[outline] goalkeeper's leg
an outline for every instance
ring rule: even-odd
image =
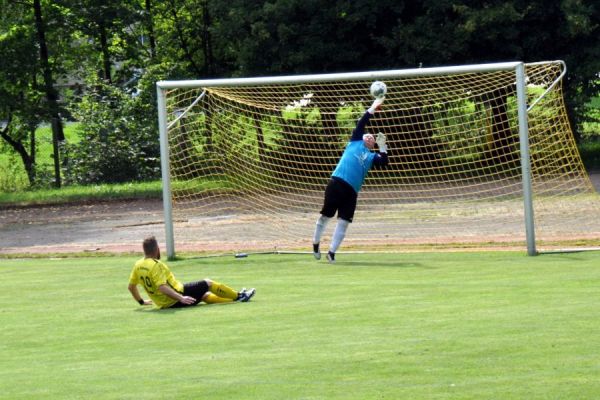
[[[315,230],[313,238],[313,254],[316,259],[320,259],[321,255],[319,247],[320,241],[326,227],[328,223],[331,218],[324,215],[321,215],[317,221]]]
[[[335,254],[342,242],[346,234],[347,229],[350,223],[349,221],[339,217],[333,235],[328,254],[328,260],[333,263],[335,259]]]
[[[345,200],[338,211],[338,220],[335,228],[327,257],[328,261],[331,263],[335,263],[335,254],[342,242],[346,234],[347,229],[350,223],[352,222],[356,207],[357,197],[357,193],[353,191],[346,196]]]

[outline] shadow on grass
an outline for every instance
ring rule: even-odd
[[[134,309],[134,312],[152,313],[167,314],[171,314],[186,310],[192,310],[200,308],[211,307],[228,306],[236,304],[240,304],[240,302],[229,302],[227,303],[222,303],[210,304],[202,303],[195,306],[182,307],[178,308],[170,308],[160,309],[153,306],[149,306],[141,307]]]
[[[437,267],[420,263],[408,262],[382,261],[355,261],[337,260],[336,256],[336,264],[330,264],[321,262],[324,266],[349,267],[363,267],[404,268],[436,269]]]

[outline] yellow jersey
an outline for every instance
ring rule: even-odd
[[[167,266],[167,265],[158,260],[151,258],[144,258],[137,261],[134,266],[129,279],[129,283],[135,285],[139,284],[143,285],[146,292],[156,306],[160,308],[166,308],[171,306],[178,301],[162,293],[158,288],[162,285],[167,284],[176,291],[183,294],[184,287],[182,283],[176,280],[173,274]]]

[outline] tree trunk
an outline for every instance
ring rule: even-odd
[[[388,135],[391,142],[402,143],[404,147],[392,148],[393,154],[396,160],[398,160],[405,170],[416,175],[426,173],[439,165],[439,149],[433,139],[433,131],[431,117],[421,105],[416,105],[413,108],[400,110],[394,115],[391,124],[398,127],[397,131]],[[372,132],[376,133],[376,128],[374,125]]]
[[[107,81],[108,83],[112,83],[111,74],[111,68],[110,53],[108,47],[108,43],[107,34],[105,26],[102,23],[100,26],[100,39],[101,49],[103,60],[103,79]]]
[[[264,164],[265,158],[266,147],[264,139],[264,135],[261,124],[261,118],[260,111],[257,109],[255,113],[249,113],[249,117],[253,119],[256,131],[257,142],[258,146],[258,151],[259,161]]]
[[[27,171],[30,184],[31,185],[35,184],[36,174],[35,162],[36,158],[36,128],[31,126],[30,135],[30,151],[31,167],[31,171]]]
[[[503,170],[511,170],[518,169],[520,162],[519,158],[518,137],[511,129],[508,114],[508,97],[515,93],[515,87],[499,89],[491,93],[484,105],[491,111],[491,126],[492,140],[491,147],[489,151],[490,153],[487,158],[492,161],[492,164],[496,165]]]
[[[53,142],[54,146],[55,182],[56,188],[61,186],[59,151],[58,143],[65,140],[61,117],[59,113],[58,98],[58,94],[54,87],[54,82],[50,65],[47,45],[45,35],[45,27],[43,21],[41,5],[40,0],[34,0],[33,3],[36,29],[38,38],[38,42],[40,50],[40,62],[43,72],[46,96],[48,103],[49,112],[52,125]]]
[[[154,58],[156,54],[156,47],[154,31],[153,26],[153,16],[151,0],[145,0],[145,7],[147,15],[147,26],[148,34],[150,45],[150,54],[151,58]]]
[[[202,43],[205,66],[206,76],[212,76],[214,73],[214,64],[212,50],[212,42],[209,29],[211,25],[211,20],[208,7],[208,0],[204,0],[202,4],[203,19],[202,34]]]
[[[21,140],[14,140],[9,134],[11,121],[11,117],[9,116],[7,123],[4,129],[0,130],[0,135],[20,156],[28,176],[29,183],[32,185],[35,183],[35,174],[34,161],[31,156],[27,152],[25,146]]]
[[[177,32],[177,35],[179,39],[179,43],[184,53],[184,57],[190,64],[193,69],[199,75],[203,74],[201,70],[195,62],[189,48],[189,46],[184,33],[182,29],[182,24],[178,15],[177,11],[177,7],[173,0],[170,0],[170,11],[173,18],[173,24]]]
[[[59,188],[62,186],[61,179],[60,171],[59,152],[59,140],[58,136],[53,133],[57,131],[56,125],[60,125],[60,121],[55,118],[52,118],[51,125],[52,125],[53,139],[54,162],[55,182],[55,187]]]

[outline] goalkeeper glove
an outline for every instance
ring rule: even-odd
[[[386,135],[381,132],[379,132],[376,137],[376,142],[378,146],[380,152],[385,153],[387,152],[386,137],[384,136]]]
[[[385,97],[376,98],[372,105],[368,110],[368,111],[370,114],[374,114],[376,110],[379,110],[384,101]]]

